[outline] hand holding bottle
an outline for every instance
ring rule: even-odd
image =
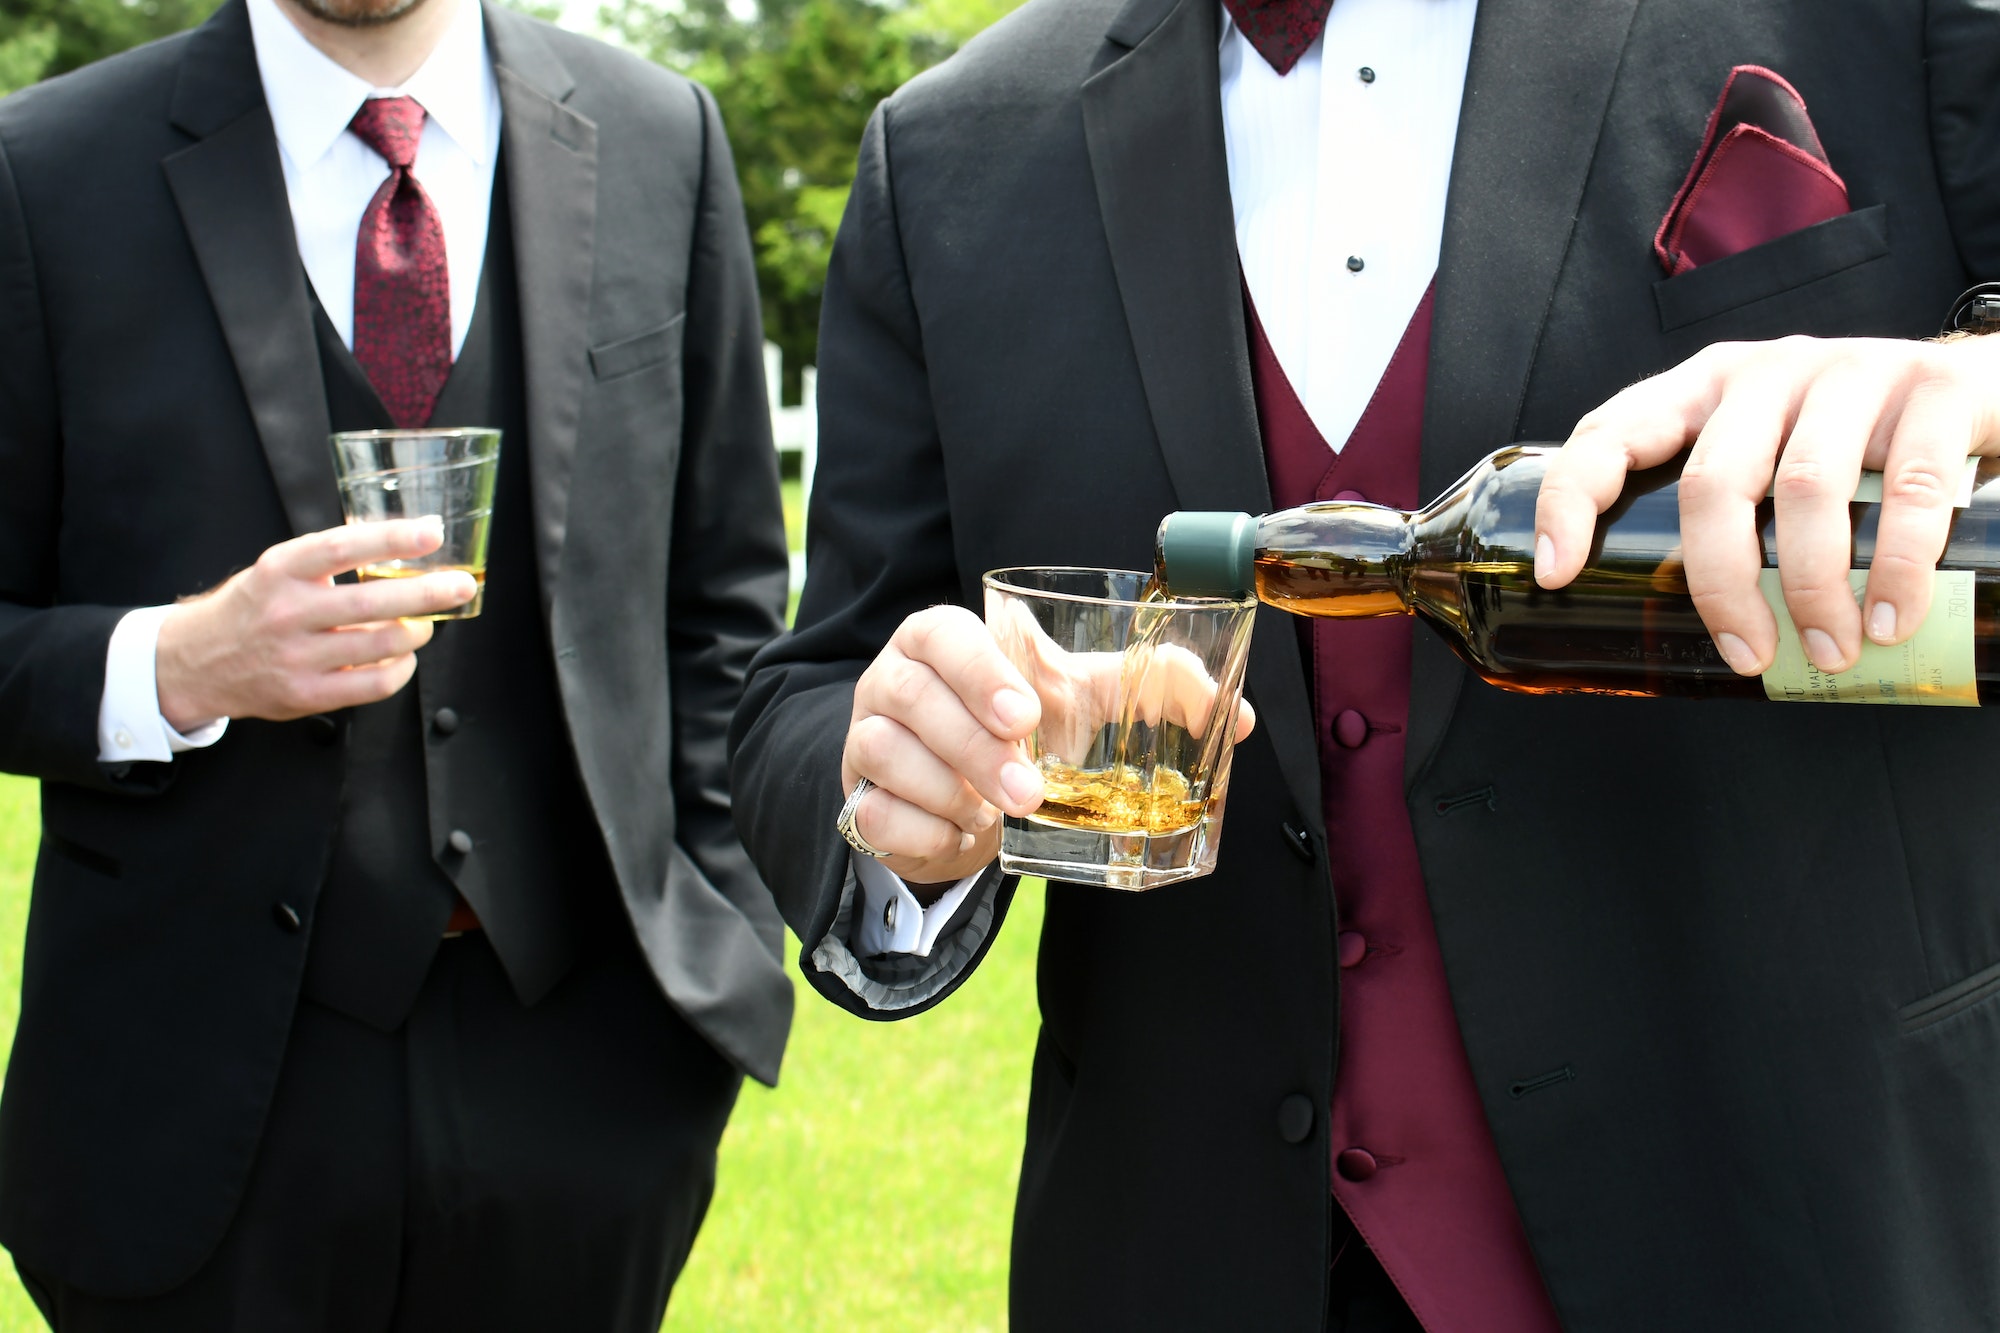
[[[1944,548],[1965,457],[2000,453],[2000,335],[1941,342],[1806,338],[1714,345],[1670,371],[1630,387],[1584,418],[1547,469],[1536,511],[1535,576],[1546,589],[1566,586],[1586,564],[1599,515],[1617,501],[1629,472],[1656,466],[1688,450],[1679,488],[1686,585],[1720,652],[1736,672],[1753,676],[1770,665],[1778,644],[1778,625],[1757,584],[1762,558],[1755,511],[1766,497],[1774,500],[1779,568],[1785,603],[1816,666],[1833,673],[1856,661],[1864,635],[1882,645],[1901,642],[1915,632],[1929,610],[1932,572]],[[1884,473],[1879,533],[1863,605],[1857,608],[1847,580],[1853,536],[1848,506],[1864,468]]]

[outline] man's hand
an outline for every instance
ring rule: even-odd
[[[1116,717],[1123,659],[1116,653],[1066,653],[1047,639],[1019,607],[1023,623],[1005,627],[1034,675],[1032,686],[983,622],[967,610],[946,605],[909,616],[858,682],[843,759],[842,782],[848,789],[864,775],[877,785],[856,811],[860,831],[871,845],[890,854],[883,864],[911,884],[946,884],[980,870],[998,855],[1001,812],[1024,817],[1041,805],[1042,776],[1025,758],[1022,742],[1041,725],[1043,749],[1076,758]],[[1151,723],[1167,716],[1199,731],[1212,707],[1216,688],[1192,653],[1170,645],[1157,648],[1134,714]],[[1249,734],[1255,719],[1247,703],[1239,703],[1236,739]]]
[[[181,732],[224,717],[284,720],[382,700],[398,692],[415,671],[415,651],[431,639],[431,623],[398,619],[441,612],[465,604],[477,591],[473,578],[461,570],[356,584],[335,584],[335,577],[367,563],[423,556],[442,544],[441,522],[431,518],[345,526],[300,537],[272,547],[253,565],[203,596],[176,605],[161,623],[156,658],[157,689],[162,716]]]
[[[961,607],[939,606],[909,616],[857,683],[842,765],[844,788],[865,776],[877,785],[857,810],[857,827],[871,845],[890,854],[883,864],[908,882],[944,884],[978,871],[998,855],[999,811],[1025,816],[1042,802],[1043,783],[1018,746],[1041,720],[1040,702],[977,617]]]
[[[1943,342],[1804,338],[1712,346],[1674,369],[1630,387],[1584,418],[1546,473],[1537,508],[1536,577],[1543,587],[1560,588],[1576,577],[1588,557],[1597,517],[1617,500],[1628,472],[1656,466],[1689,448],[1679,488],[1686,584],[1725,661],[1744,676],[1762,673],[1775,655],[1778,626],[1757,585],[1762,559],[1754,511],[1767,496],[1774,497],[1780,576],[1787,608],[1815,665],[1831,673],[1855,662],[1864,632],[1880,645],[1902,642],[1917,630],[1929,610],[1932,573],[1946,543],[1963,462],[1968,455],[2000,453],[2000,335]],[[1883,472],[1883,501],[1874,558],[1862,607],[1857,608],[1848,584],[1853,533],[1848,505],[1864,468]]]

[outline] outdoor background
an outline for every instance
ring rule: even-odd
[[[898,1024],[864,1024],[821,1000],[796,974],[797,940],[787,940],[799,1011],[778,1091],[747,1084],[722,1146],[717,1197],[669,1309],[668,1331],[862,1328],[888,1333],[1004,1329],[1008,1236],[1035,1028],[1034,952],[1042,914],[1042,886],[1031,882],[1017,898],[1005,930],[974,979],[942,1009]],[[767,334],[785,350],[785,400],[797,400],[799,366],[814,363],[820,287],[864,121],[880,98],[1018,4],[1021,0],[611,0],[505,0],[563,25],[604,36],[697,77],[717,94],[733,142],[758,256]],[[218,0],[0,0],[0,95],[202,20]],[[0,774],[0,1052],[11,1046],[39,820],[36,784]],[[44,1328],[8,1264],[0,1265],[0,1333],[35,1333]],[[803,534],[797,482],[787,481],[787,523],[796,550]]]

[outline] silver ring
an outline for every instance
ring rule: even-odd
[[[886,859],[889,854],[873,846],[858,829],[857,818],[859,805],[868,792],[874,789],[876,784],[864,777],[858,780],[849,794],[838,816],[836,827],[840,835],[853,850],[872,859],[879,860]]]

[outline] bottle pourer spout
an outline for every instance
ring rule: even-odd
[[[1163,518],[1156,540],[1155,570],[1159,583],[1171,597],[1243,598],[1255,592],[1255,552],[1256,522],[1248,513],[1213,511],[1176,511]]]

